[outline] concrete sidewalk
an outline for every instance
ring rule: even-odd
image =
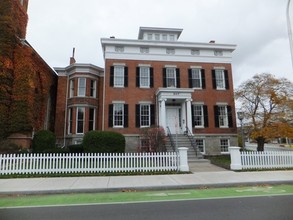
[[[217,172],[198,172],[190,174],[163,175],[135,176],[118,176],[96,177],[77,177],[43,178],[2,179],[0,179],[0,194],[43,194],[64,193],[85,192],[101,192],[116,191],[139,190],[179,189],[186,188],[216,187],[235,186],[266,184],[293,184],[293,171],[274,171],[252,172],[215,171]]]

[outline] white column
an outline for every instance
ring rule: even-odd
[[[166,99],[161,99],[160,102],[160,126],[164,128],[164,129],[166,133],[166,103],[165,105]]]
[[[192,133],[192,116],[191,107],[191,103],[192,99],[186,99],[187,116],[186,121],[187,119],[186,125],[187,123],[187,126]]]
[[[240,151],[240,147],[229,147],[230,156],[231,160],[231,164],[230,165],[231,170],[242,170],[241,156]]]
[[[179,147],[181,148],[178,148],[179,158],[179,171],[184,172],[188,172],[189,170],[188,160],[187,153],[188,148],[183,147]]]
[[[183,104],[182,102],[181,108],[182,110],[181,115],[182,123],[181,121],[182,125],[182,132],[185,132],[186,130],[187,123],[186,125],[187,121],[186,114],[186,106],[185,101]]]

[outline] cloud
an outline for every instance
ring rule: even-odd
[[[65,66],[69,64],[69,58],[72,52],[72,48],[76,47],[76,58],[77,62],[91,63],[103,67],[103,56],[99,38],[114,36],[118,38],[137,39],[139,26],[169,27],[184,28],[183,32],[179,40],[195,42],[208,42],[215,39],[217,43],[238,44],[234,53],[233,64],[234,86],[238,85],[255,74],[263,72],[269,72],[281,77],[285,77],[292,81],[293,75],[286,22],[286,11],[287,0],[186,0],[182,1],[174,0],[150,0],[146,1],[134,0],[89,0],[85,1],[75,0],[52,0],[48,1],[30,0],[29,13],[28,40],[34,47],[51,66]],[[291,12],[293,16],[293,7]]]

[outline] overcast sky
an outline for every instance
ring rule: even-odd
[[[69,58],[72,54],[72,47],[76,48],[75,58],[78,63],[91,63],[104,68],[103,54],[101,47],[100,38],[113,36],[125,39],[137,39],[139,26],[154,27],[183,28],[179,41],[198,42],[208,42],[213,39],[218,43],[236,44],[237,47],[233,54],[233,76],[235,89],[241,83],[250,78],[255,74],[266,72],[271,73],[278,77],[285,77],[293,82],[293,74],[287,28],[286,17],[287,0],[161,0],[29,0],[29,21],[27,33],[27,40],[51,67],[66,67],[69,63]],[[292,1],[290,12],[293,20],[293,3]]]

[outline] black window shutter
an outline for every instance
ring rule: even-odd
[[[179,88],[180,88],[180,69],[178,68],[176,68],[176,87]]]
[[[128,87],[128,67],[124,67],[124,87]]]
[[[215,127],[219,127],[219,115],[218,106],[214,106],[214,111],[215,123]]]
[[[108,117],[109,115],[108,119],[108,123],[109,125],[107,126],[112,127],[113,127],[113,104],[110,104],[109,107],[109,112]]]
[[[166,68],[163,68],[163,87],[165,87],[166,89],[167,85],[166,74]]]
[[[204,127],[209,127],[208,116],[208,110],[207,105],[205,105],[203,106],[204,120]]]
[[[191,105],[191,109],[192,119],[192,127],[196,126],[195,125],[194,111],[194,109],[193,105]]]
[[[138,104],[136,104],[135,108],[136,108],[135,112],[136,116],[136,127],[140,127],[140,105]]]
[[[188,76],[189,84],[189,88],[193,88],[192,81],[192,69],[188,69]]]
[[[136,87],[140,87],[140,67],[136,67]]]
[[[150,71],[150,88],[153,88],[154,86],[154,78],[153,80],[154,76],[153,78],[154,72],[153,74],[153,69],[151,66]]]
[[[151,126],[154,125],[155,125],[155,106],[153,103],[151,106],[150,104],[151,116]]]
[[[212,77],[213,89],[216,89],[216,77],[215,70],[212,70]]]
[[[114,85],[114,66],[111,66],[110,69],[110,87],[113,87]]]
[[[227,90],[229,89],[229,81],[228,74],[228,70],[224,70],[225,81],[225,85]]]
[[[124,104],[124,128],[127,128],[128,126],[128,104]]]
[[[202,85],[202,89],[205,89],[206,87],[205,73],[205,70],[203,69],[201,69],[201,75]]]
[[[228,124],[230,128],[233,127],[233,121],[232,114],[232,110],[231,106],[227,106],[228,118]]]

